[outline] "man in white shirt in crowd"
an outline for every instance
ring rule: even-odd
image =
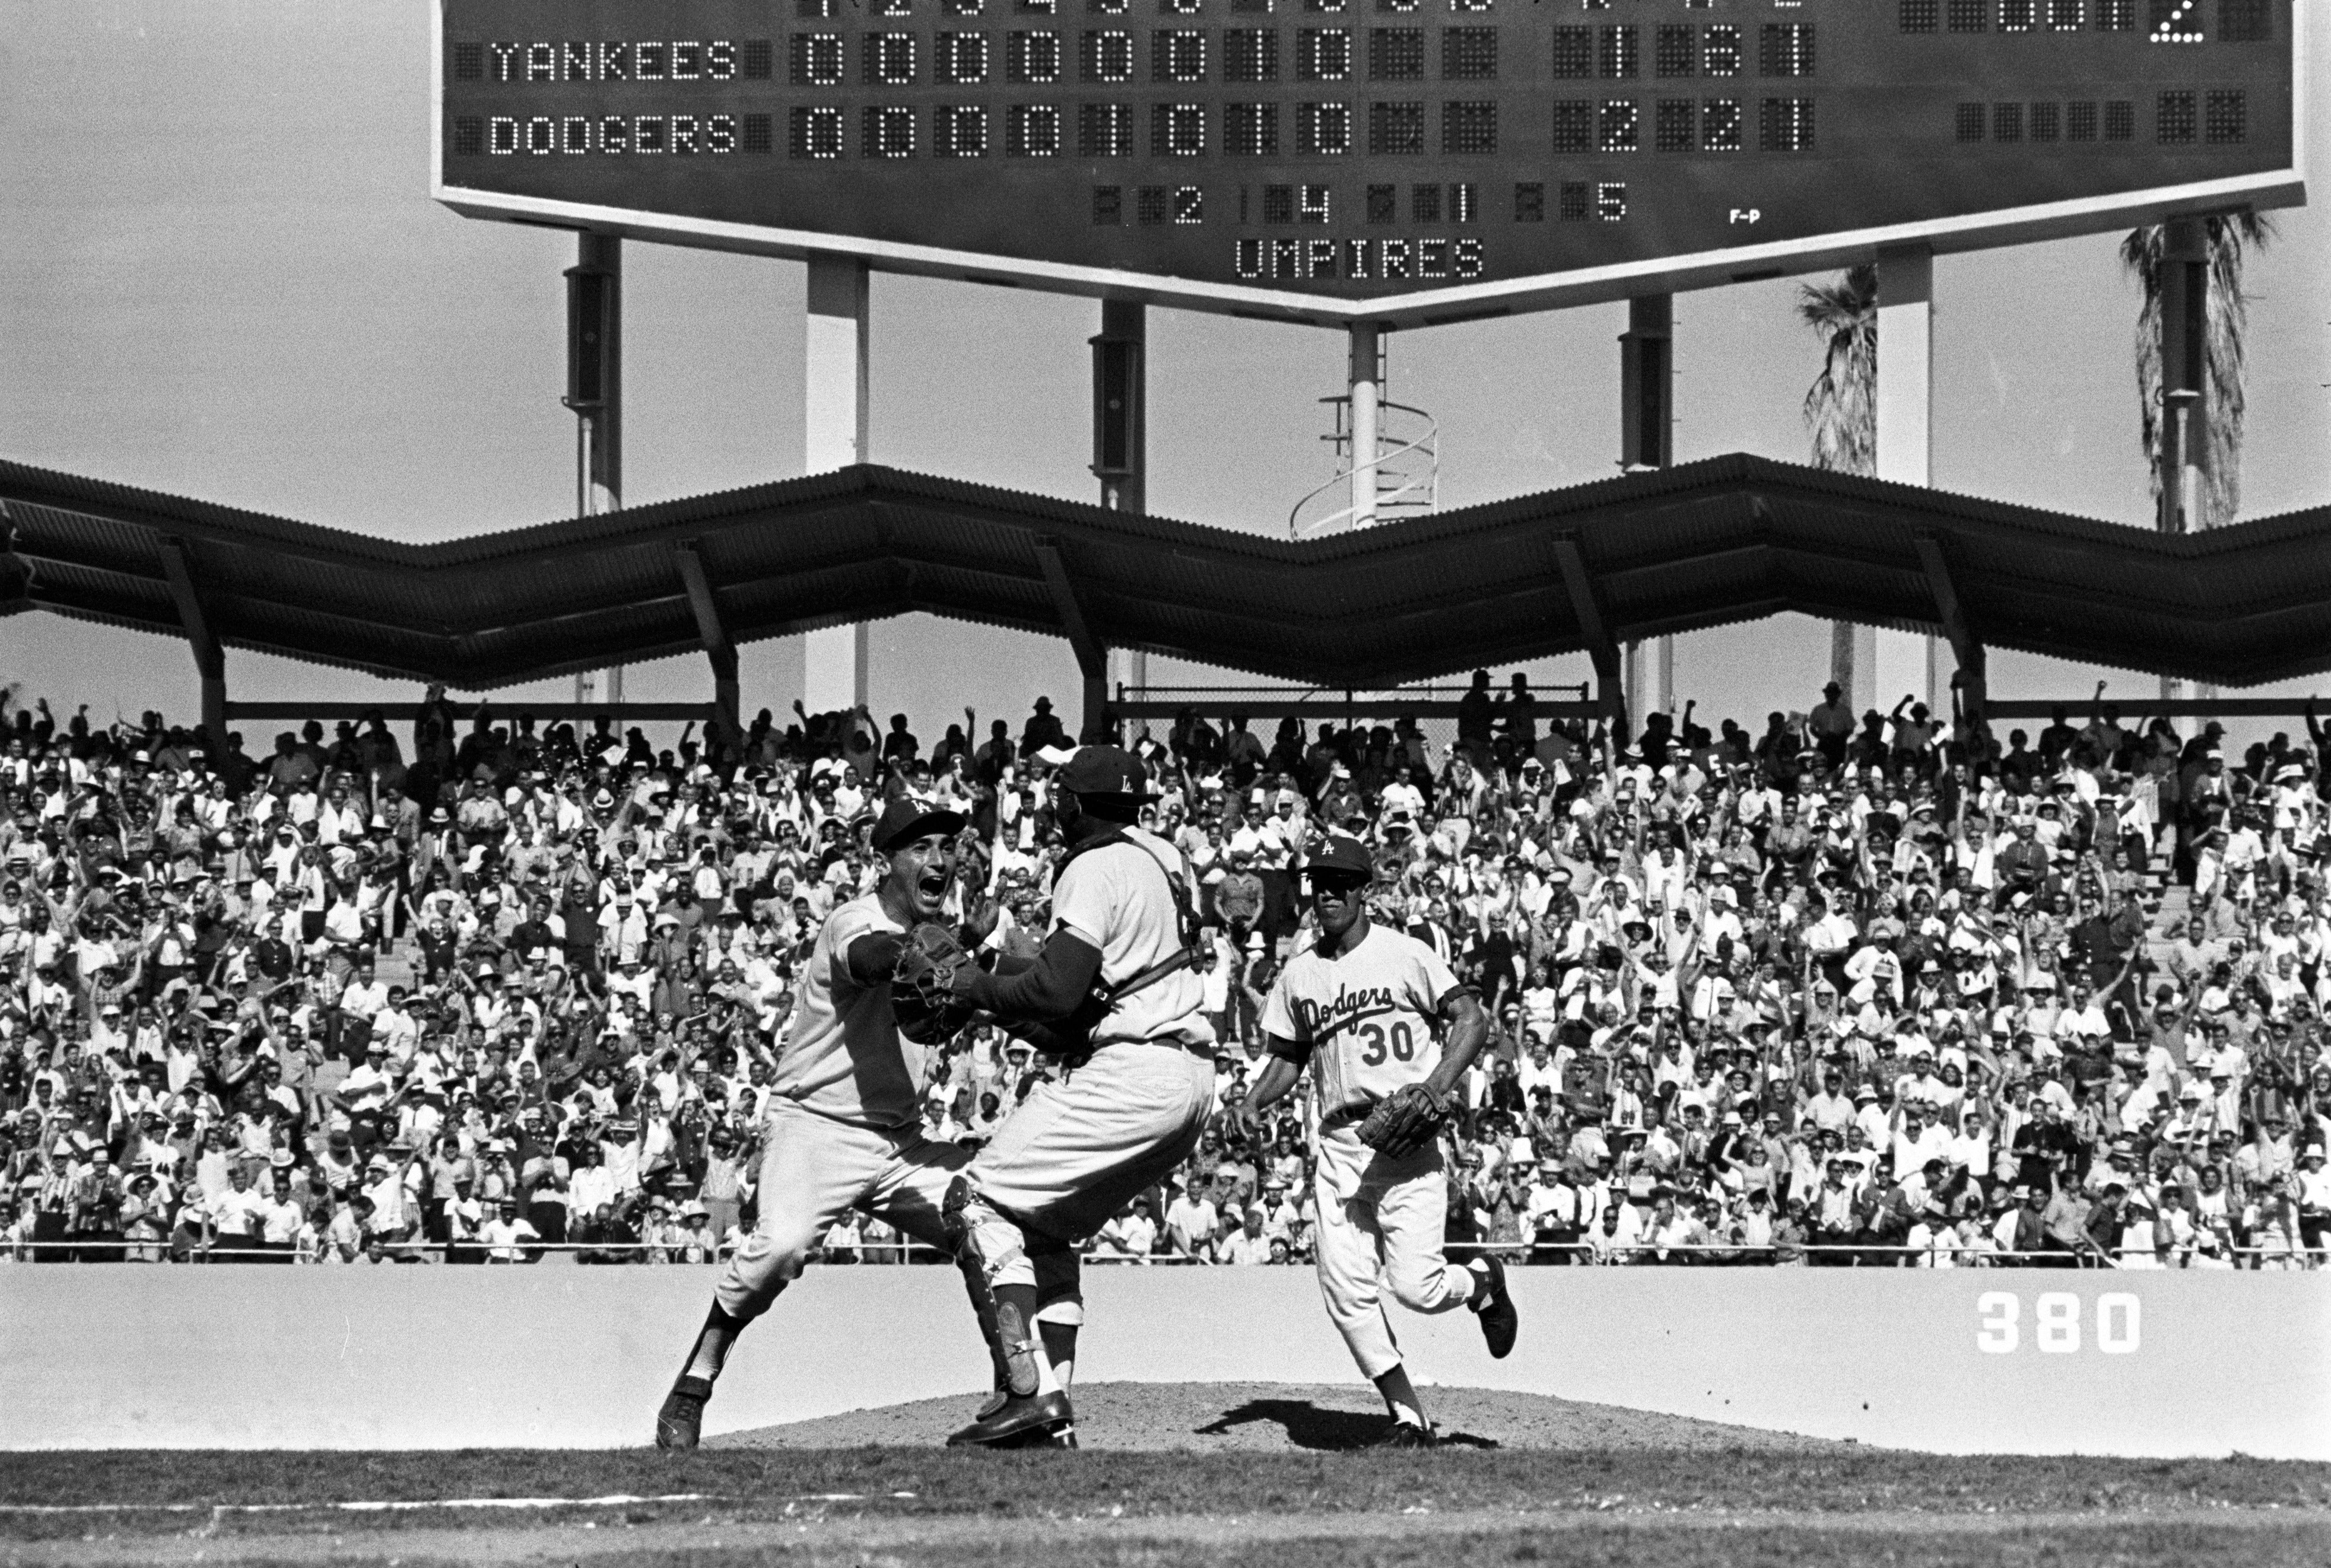
[[[1220,1213],[1212,1201],[1201,1193],[1187,1190],[1179,1192],[1168,1205],[1164,1227],[1172,1253],[1201,1261],[1213,1260],[1213,1239],[1220,1224]]]
[[[279,1156],[284,1158],[284,1168],[277,1170],[259,1216],[259,1236],[271,1261],[289,1262],[293,1259],[297,1243],[306,1221],[306,1212],[292,1197],[287,1156]]]
[[[254,1252],[263,1239],[264,1219],[271,1200],[255,1188],[248,1163],[237,1158],[229,1166],[229,1186],[211,1200],[207,1207],[210,1231],[206,1240],[210,1247],[225,1252]]]
[[[1901,1122],[1890,1143],[1894,1170],[1908,1173],[1920,1171],[1930,1159],[1943,1159],[1947,1163],[1953,1140],[1948,1129],[1930,1118],[1929,1107],[1920,1099],[1906,1099],[1901,1107]]]
[[[2298,1225],[2301,1242],[2318,1265],[2325,1259],[2326,1231],[2331,1231],[2331,1174],[2326,1174],[2326,1148],[2320,1144],[2309,1144],[2299,1155],[2297,1185],[2299,1207]]]
[[[533,1261],[536,1255],[528,1255],[527,1244],[540,1240],[535,1227],[520,1215],[517,1200],[513,1195],[501,1200],[495,1214],[484,1222],[479,1237],[487,1249],[488,1262],[498,1264],[511,1264]]]
[[[1264,1213],[1261,1206],[1250,1206],[1245,1212],[1240,1228],[1232,1231],[1221,1245],[1217,1260],[1225,1265],[1242,1266],[1270,1263],[1270,1240],[1263,1232]]]
[[[1151,1215],[1151,1202],[1146,1197],[1137,1198],[1126,1212],[1107,1223],[1096,1240],[1096,1256],[1148,1263],[1155,1248],[1158,1230]]]

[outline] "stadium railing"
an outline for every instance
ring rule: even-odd
[[[2206,1254],[2181,1248],[2166,1258],[2152,1251],[2030,1251],[1914,1247],[1898,1244],[1810,1244],[1785,1248],[1721,1243],[1596,1245],[1589,1241],[1448,1242],[1452,1257],[1496,1252],[1526,1266],[1851,1266],[1886,1259],[1871,1266],[1971,1268],[2318,1269],[2331,1260],[2324,1251],[2247,1246]],[[385,1242],[383,1256],[395,1262],[528,1264],[551,1259],[583,1264],[650,1262],[661,1266],[689,1266],[670,1244],[644,1242],[526,1242],[514,1247],[423,1240]],[[318,1262],[283,1246],[198,1248],[177,1256],[167,1243],[84,1239],[58,1241],[0,1241],[0,1262],[289,1264]],[[945,1252],[919,1242],[860,1242],[825,1249],[808,1260],[818,1267],[935,1265],[951,1261]],[[1224,1267],[1185,1254],[1155,1253],[1146,1257],[1088,1252],[1083,1261],[1109,1267]],[[726,1262],[729,1252],[725,1249],[692,1263],[707,1267]],[[1287,1263],[1308,1263],[1299,1251]]]

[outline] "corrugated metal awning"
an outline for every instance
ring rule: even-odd
[[[164,540],[179,542],[214,632],[224,645],[477,689],[690,651],[699,645],[674,548],[694,543],[734,642],[912,612],[1061,635],[1037,548],[1058,546],[1087,623],[1105,642],[1325,687],[1372,687],[1580,650],[1585,642],[1553,549],[1558,537],[1575,540],[1610,632],[1621,641],[1725,625],[1786,611],[1913,630],[1941,630],[1918,540],[1938,543],[1975,637],[1985,644],[2239,687],[2331,668],[2331,507],[2184,537],[1736,455],[1299,543],[869,467],[432,545],[406,545],[0,461],[0,497],[10,532],[0,611],[41,610],[172,635],[183,631],[162,560]]]

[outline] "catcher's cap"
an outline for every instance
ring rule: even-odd
[[[1374,860],[1366,848],[1358,841],[1344,834],[1329,833],[1307,854],[1306,875],[1325,873],[1347,875],[1364,879],[1372,879],[1375,873]]]
[[[1121,747],[1108,745],[1080,746],[1061,770],[1055,781],[1061,788],[1080,795],[1112,795],[1145,800],[1160,798],[1148,787],[1147,771],[1138,760]]]
[[[875,851],[886,854],[928,833],[954,834],[966,826],[966,819],[958,813],[902,796],[890,802],[885,808],[873,832],[871,841]]]

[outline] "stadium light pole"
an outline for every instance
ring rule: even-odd
[[[617,236],[585,230],[578,233],[577,264],[566,271],[568,320],[567,391],[562,402],[577,415],[577,516],[585,518],[621,508],[621,240]],[[623,699],[623,667],[615,664],[607,670],[607,700],[619,708]],[[591,673],[576,676],[576,700],[579,705],[593,700]]]
[[[811,255],[807,266],[804,356],[804,472],[813,475],[869,461],[870,271],[864,261],[823,253]],[[804,639],[804,708],[812,715],[862,706],[868,699],[868,626],[859,623],[813,630]]]
[[[1930,248],[1920,245],[1882,249],[1877,257],[1879,319],[1876,376],[1875,476],[1885,480],[1924,488],[1931,485],[1931,430],[1934,300],[1934,260]],[[1869,659],[1856,659],[1853,702],[1858,712],[1875,708],[1884,712],[1902,692],[1914,692],[1933,709],[1936,704],[1936,640],[1931,635],[1881,629],[1861,629]]]

